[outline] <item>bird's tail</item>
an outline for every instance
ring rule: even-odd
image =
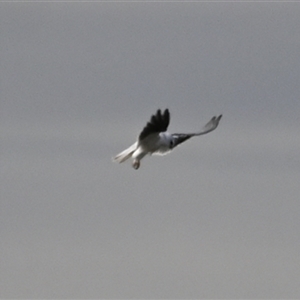
[[[130,158],[135,150],[136,150],[137,146],[137,142],[135,143],[128,148],[123,151],[115,156],[113,159],[113,161],[120,163],[124,162],[125,161]]]

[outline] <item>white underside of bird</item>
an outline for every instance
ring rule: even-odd
[[[128,148],[123,151],[114,157],[113,160],[116,162],[121,163],[125,161],[130,158],[134,159],[133,160],[132,165],[134,169],[138,169],[140,166],[140,162],[142,158],[148,154],[150,155],[154,154],[163,155],[168,153],[178,145],[183,142],[195,136],[199,136],[210,132],[216,129],[222,116],[214,117],[206,124],[200,132],[192,133],[176,134],[178,133],[172,134],[166,131],[169,124],[170,118],[170,114],[167,108],[162,114],[161,110],[157,110],[156,114],[151,117],[151,119],[144,128],[140,134],[136,142]]]

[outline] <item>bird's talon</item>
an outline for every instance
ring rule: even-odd
[[[134,161],[132,165],[134,169],[138,170],[137,169],[140,167],[140,162],[136,160],[137,161]]]

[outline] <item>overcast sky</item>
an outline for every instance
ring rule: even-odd
[[[0,3],[1,65],[1,124],[0,298],[300,298],[300,117],[300,3],[236,2],[94,3],[90,2],[16,3]],[[219,126],[213,133],[187,141],[165,157],[146,157],[136,172],[129,162],[120,165],[111,162],[111,157],[131,145],[150,117],[159,108],[169,108],[171,113],[170,133],[198,131],[213,115],[224,114]]]

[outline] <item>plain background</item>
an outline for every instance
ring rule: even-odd
[[[300,158],[299,114],[300,110],[300,3],[290,2],[124,2],[17,2],[4,2],[0,4],[1,64],[1,123],[0,298],[300,298]],[[130,163],[114,164],[110,158],[130,145],[157,108],[169,108],[172,116],[169,132],[197,132],[213,115],[224,114],[218,129],[208,135],[190,140],[165,157],[146,157],[138,171],[133,170]]]

